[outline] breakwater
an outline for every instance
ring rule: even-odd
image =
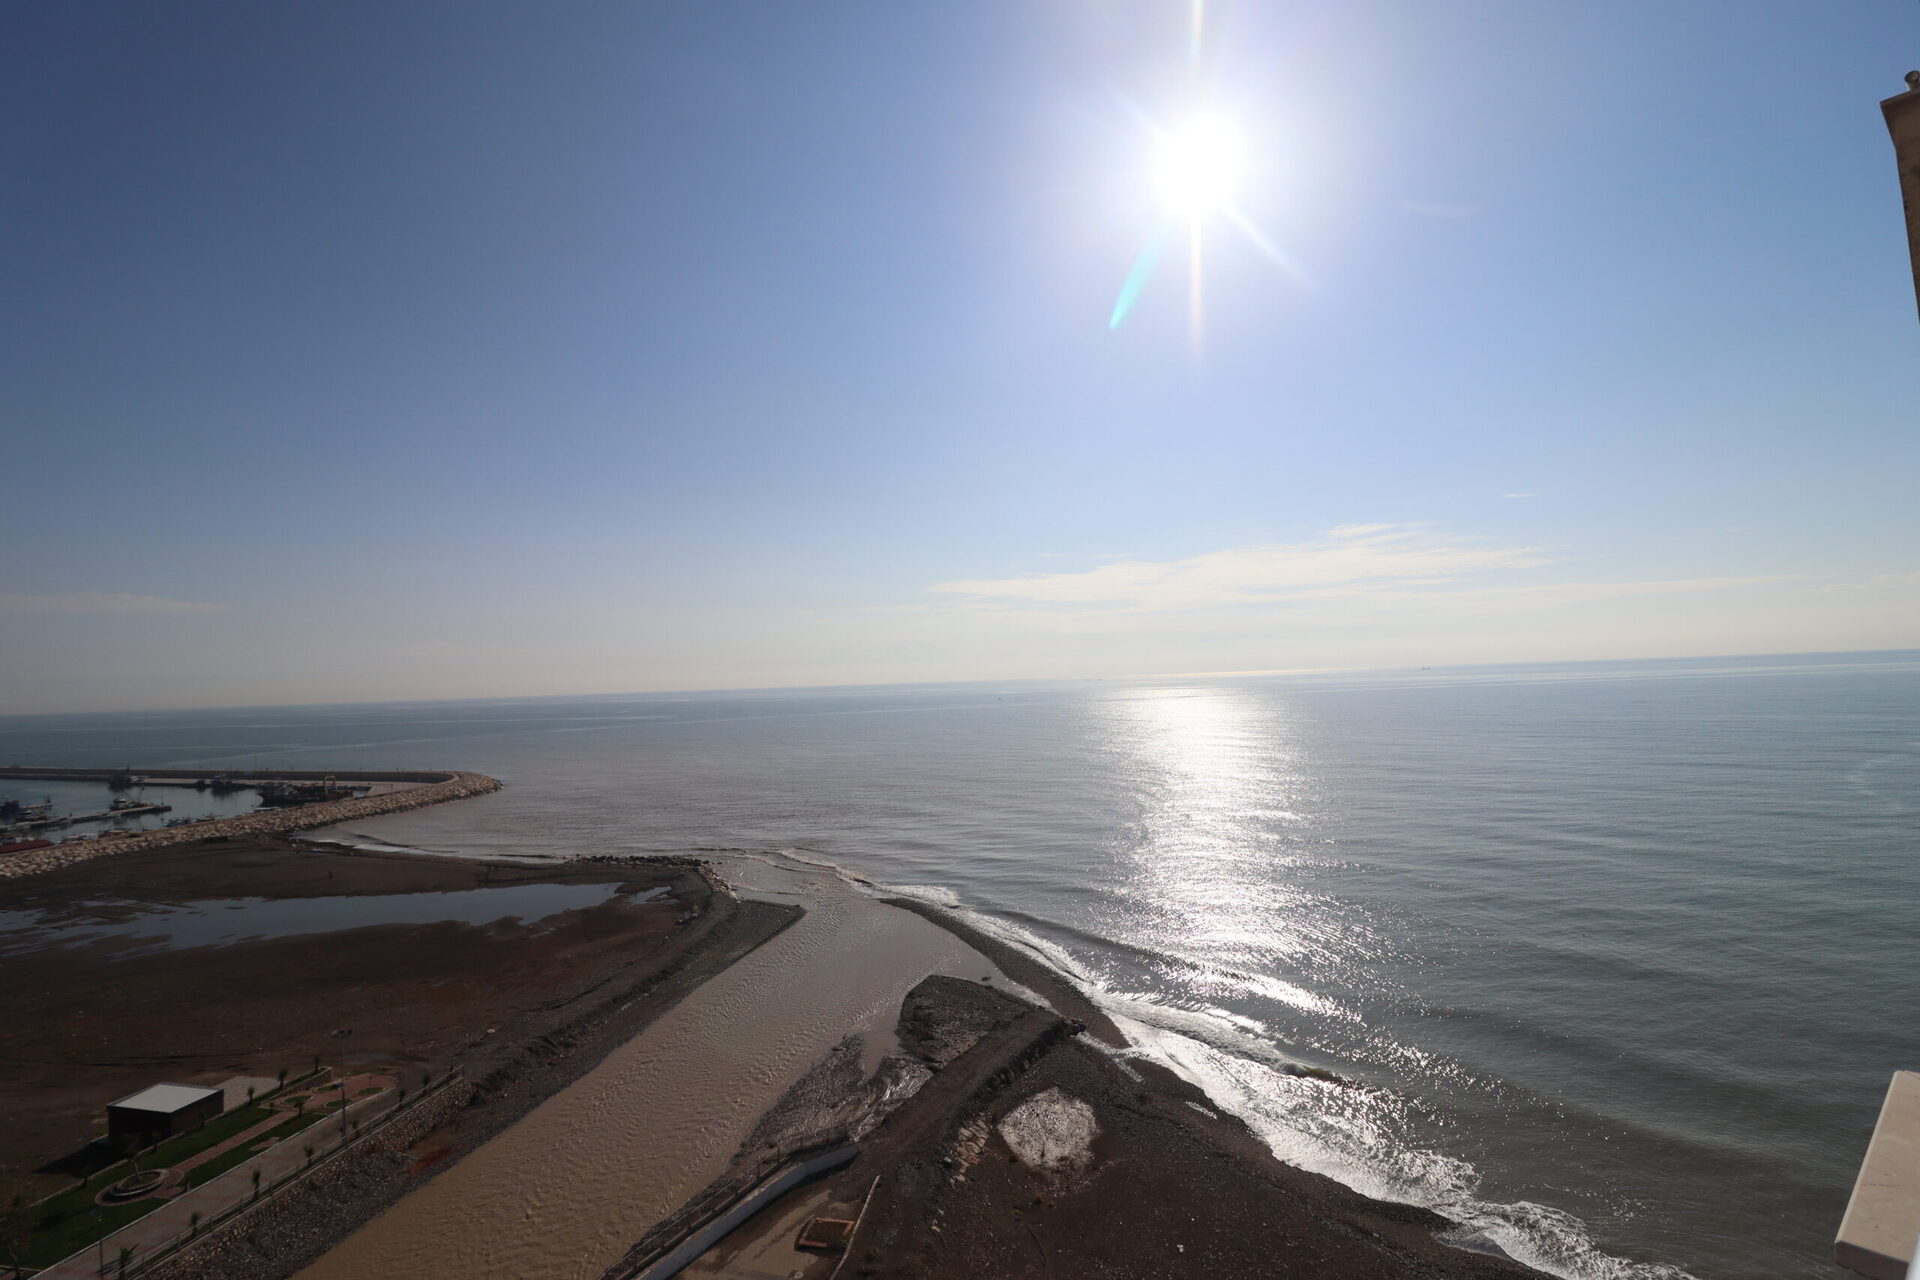
[[[463,771],[414,773],[332,773],[339,782],[402,782],[414,784],[399,790],[272,809],[123,836],[71,841],[49,847],[0,855],[0,879],[28,875],[100,857],[210,839],[282,834],[422,807],[499,790],[504,784],[486,775]],[[94,778],[104,776],[100,770],[34,770],[0,766],[0,777],[37,777]],[[326,775],[272,770],[271,777],[290,780],[317,780]],[[153,770],[149,774],[162,775],[167,771]]]

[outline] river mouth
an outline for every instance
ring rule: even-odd
[[[597,1278],[653,1225],[722,1173],[763,1114],[849,1034],[862,1037],[864,1062],[892,1049],[892,1029],[906,993],[929,973],[1005,982],[992,963],[936,925],[857,893],[831,876],[793,871],[756,875],[750,892],[801,905],[807,913],[788,929],[704,983],[581,1078],[393,1207],[299,1274],[307,1280],[373,1280],[398,1275],[424,1278],[490,1275]]]

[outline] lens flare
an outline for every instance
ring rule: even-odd
[[[1245,147],[1241,133],[1231,120],[1216,113],[1192,117],[1160,136],[1154,184],[1170,214],[1191,221],[1229,209],[1239,190],[1245,173]]]

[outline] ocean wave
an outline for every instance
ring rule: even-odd
[[[1493,1248],[1525,1265],[1566,1280],[1694,1280],[1690,1273],[1671,1265],[1636,1262],[1606,1253],[1595,1244],[1585,1223],[1564,1211],[1531,1202],[1498,1203],[1477,1197],[1479,1173],[1469,1162],[1402,1141],[1395,1131],[1399,1100],[1385,1090],[1368,1090],[1364,1105],[1357,1105],[1350,1087],[1312,1077],[1295,1075],[1177,1030],[1144,1022],[1126,1029],[1153,1058],[1205,1092],[1214,1103],[1244,1120],[1283,1162],[1329,1177],[1369,1197],[1427,1208],[1458,1225],[1440,1238],[1467,1248]]]
[[[964,907],[955,891],[943,886],[883,884],[818,855],[782,849],[783,858],[831,872],[864,892],[925,902],[1040,961],[1077,987],[1114,1019],[1137,1055],[1166,1067],[1201,1090],[1215,1105],[1241,1119],[1287,1164],[1321,1174],[1372,1198],[1427,1208],[1458,1225],[1440,1238],[1464,1248],[1495,1251],[1562,1280],[1695,1280],[1688,1271],[1666,1264],[1635,1262],[1599,1249],[1584,1222],[1562,1210],[1528,1201],[1502,1203],[1478,1198],[1479,1173],[1471,1163],[1406,1141],[1399,1133],[1408,1104],[1389,1091],[1310,1075],[1311,1064],[1289,1056],[1260,1021],[1219,1007],[1187,1010],[1145,993],[1105,989],[1066,949],[1005,918]],[[1200,969],[1219,968],[1154,952],[1154,958]]]

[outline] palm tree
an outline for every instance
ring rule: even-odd
[[[189,1238],[196,1234],[201,1221],[202,1214],[197,1210],[190,1212]]]
[[[257,1168],[252,1171],[251,1177],[253,1190],[253,1196],[256,1200],[260,1193],[261,1171]]]
[[[138,1245],[126,1245],[120,1247],[118,1253],[118,1269],[120,1274],[124,1276],[131,1257]]]
[[[312,1162],[315,1152],[315,1147],[311,1144],[306,1144],[303,1148],[306,1164],[310,1166]]]
[[[4,1218],[0,1218],[0,1247],[4,1247],[14,1275],[22,1274],[22,1256],[38,1219],[23,1193],[16,1193],[12,1196]]]

